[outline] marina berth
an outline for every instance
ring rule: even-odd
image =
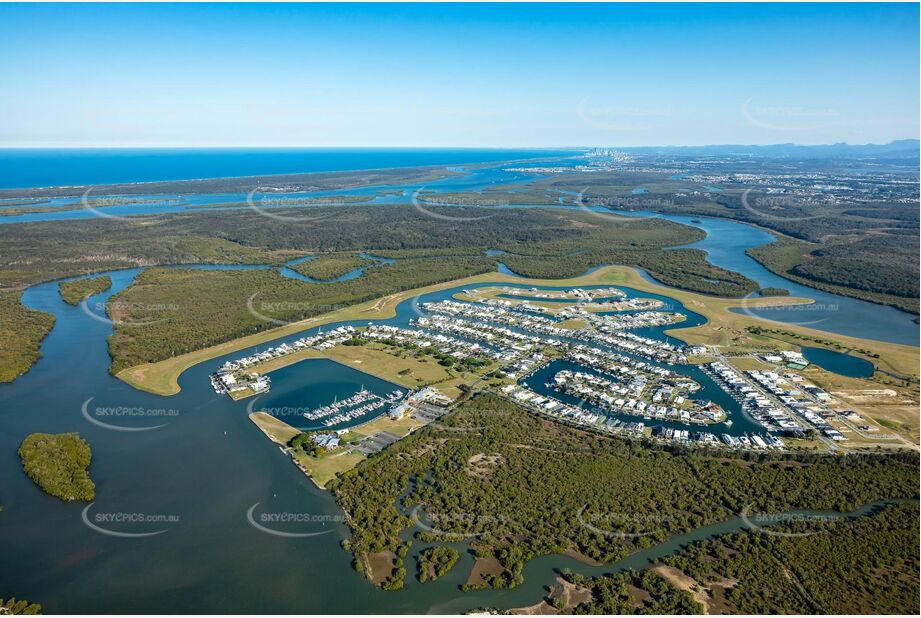
[[[502,291],[504,294],[517,296],[522,295],[537,299],[559,299],[581,301],[593,301],[598,299],[615,298],[626,298],[626,293],[618,288],[611,287],[601,288],[591,288],[587,289],[579,288],[572,288],[557,290],[541,290],[537,288],[532,288],[528,289],[513,287],[503,287]]]
[[[814,431],[834,441],[843,441],[843,436],[829,424],[828,419],[835,415],[824,403],[830,399],[823,390],[808,383],[799,375],[787,368],[780,371],[752,370],[741,373],[721,362],[713,362],[704,367],[716,382],[737,400],[746,412],[762,424],[766,430],[801,437],[808,431]]]
[[[227,394],[241,392],[249,389],[255,393],[269,392],[271,381],[268,376],[261,376],[256,373],[248,373],[244,370],[257,368],[259,364],[305,349],[312,348],[318,350],[328,349],[353,337],[356,330],[351,326],[341,326],[332,330],[309,337],[303,337],[289,344],[283,343],[275,347],[270,347],[263,351],[224,363],[210,378],[212,386],[217,394]]]
[[[253,371],[260,363],[305,349],[327,350],[351,340],[358,343],[369,341],[433,355],[443,364],[462,363],[469,367],[495,363],[494,376],[516,383],[503,386],[503,395],[532,411],[564,421],[612,432],[648,435],[658,440],[752,449],[783,448],[783,442],[774,433],[802,436],[812,428],[830,440],[844,439],[826,422],[828,394],[783,366],[778,371],[739,371],[721,360],[700,367],[766,434],[738,436],[689,429],[721,424],[728,429],[733,424],[723,406],[700,396],[702,384],[675,369],[687,364],[688,347],[670,340],[639,335],[631,331],[672,325],[687,319],[683,314],[652,309],[654,299],[628,298],[615,288],[592,290],[573,289],[543,291],[506,288],[502,293],[515,299],[480,296],[476,290],[464,291],[470,302],[449,299],[420,303],[421,315],[410,319],[407,327],[372,323],[364,327],[343,326],[276,346],[226,363],[211,379],[216,392],[235,393],[249,388],[258,393],[268,390],[270,382]],[[405,396],[398,391],[382,397],[363,388],[344,399],[335,401],[302,414],[306,420],[332,429],[371,416],[388,415],[396,420],[407,414],[443,415],[446,403],[432,399],[441,395],[425,390]],[[605,314],[586,310],[586,304],[601,299],[631,307],[631,312]],[[569,401],[571,397],[581,402],[575,407],[548,393],[538,394],[525,383],[541,370],[546,389]],[[560,328],[560,320],[579,317],[586,325],[579,328]],[[541,299],[562,304],[559,310],[536,304]],[[625,421],[620,415],[653,423]],[[558,368],[553,363],[569,363]]]
[[[436,303],[423,303],[422,308],[431,316],[416,319],[416,324],[428,329],[460,334],[464,336],[508,346],[508,339],[527,345],[560,345],[563,339],[581,343],[596,343],[654,360],[675,364],[684,364],[688,362],[682,347],[668,342],[639,336],[625,330],[629,328],[643,328],[672,324],[685,318],[680,314],[673,314],[681,317],[666,317],[658,312],[649,312],[637,318],[591,314],[587,317],[591,326],[580,329],[566,329],[558,327],[556,321],[544,316],[524,315],[500,308],[453,301],[443,301]]]
[[[404,397],[404,393],[399,390],[395,390],[385,397],[376,394],[362,387],[359,391],[344,400],[334,400],[331,404],[317,408],[302,414],[306,419],[312,421],[321,421],[324,426],[331,427],[348,422],[381,410],[387,406],[392,407]]]
[[[723,422],[726,418],[726,412],[713,402],[689,400],[677,394],[684,391],[671,385],[649,383],[644,376],[630,373],[612,380],[588,373],[563,370],[556,373],[548,387],[598,406],[607,411],[687,424],[710,424]],[[685,386],[695,383],[683,382]]]

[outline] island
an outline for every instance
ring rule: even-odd
[[[58,285],[61,296],[64,301],[69,304],[75,306],[90,296],[103,292],[109,289],[112,284],[112,278],[108,275],[94,277],[89,277],[60,282]]]
[[[454,567],[459,557],[457,550],[451,547],[438,546],[424,549],[420,553],[418,563],[418,578],[421,583],[428,581],[434,581],[443,576]]]
[[[18,451],[25,474],[45,492],[64,501],[92,501],[95,497],[95,486],[88,476],[88,470],[91,460],[91,446],[76,433],[51,434],[41,433],[32,433],[24,439]]]

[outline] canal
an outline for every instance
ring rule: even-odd
[[[182,612],[355,613],[460,611],[480,606],[509,607],[536,603],[556,569],[568,567],[588,574],[617,568],[592,569],[564,556],[544,556],[525,566],[525,584],[512,590],[459,593],[457,587],[472,559],[467,553],[447,578],[423,585],[409,579],[403,593],[386,593],[367,584],[350,566],[351,556],[339,546],[348,534],[332,496],[316,488],[247,418],[248,401],[235,402],[212,391],[207,376],[226,361],[258,350],[243,350],[193,366],[180,376],[181,393],[165,398],[137,391],[110,375],[106,339],[113,329],[104,314],[64,304],[54,282],[29,287],[22,296],[25,306],[54,314],[58,322],[41,347],[42,359],[25,376],[0,387],[0,407],[4,431],[0,433],[0,486],[4,487],[0,545],[12,559],[0,562],[4,593],[41,602],[46,612]],[[91,474],[98,488],[93,505],[65,504],[41,492],[21,471],[16,451],[23,436],[35,432],[79,432],[93,447]],[[365,385],[377,391],[392,385],[330,361],[308,361],[273,373],[272,406],[317,407]],[[310,515],[309,523],[279,524],[279,530],[314,536],[294,538],[267,534],[248,523],[247,512],[263,517],[291,514]],[[419,314],[419,303],[450,298],[458,287],[402,302],[390,324],[405,326]],[[112,271],[113,287],[89,299],[87,306],[96,308],[129,285],[140,269]],[[80,411],[88,405],[123,412],[106,418],[109,428],[89,422]],[[731,521],[691,533],[684,542],[739,528]],[[681,367],[716,399],[722,394],[698,369]],[[686,327],[702,322],[702,317],[659,295],[669,307],[687,314]],[[730,432],[742,432],[747,428],[730,399],[720,401],[737,421]],[[262,349],[312,333],[308,331],[258,346]],[[104,534],[85,524],[86,520],[127,537]],[[666,338],[661,327],[644,331],[645,336]],[[659,550],[675,551],[681,543],[674,539]],[[626,288],[627,296],[657,297]],[[143,514],[142,521],[118,516]]]

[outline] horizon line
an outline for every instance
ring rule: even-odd
[[[645,145],[543,145],[539,146],[517,145],[487,146],[465,145],[272,145],[211,145],[207,144],[195,145],[6,145],[0,144],[0,150],[118,150],[141,149],[155,150],[212,149],[216,150],[247,149],[275,149],[298,150],[320,149],[337,150],[357,149],[378,150],[551,150],[584,150],[600,148],[610,149],[625,148],[694,148],[717,147],[754,147],[787,146],[814,147],[843,145],[850,146],[882,146],[904,141],[921,141],[920,137],[906,137],[879,142],[869,142],[853,143],[845,141],[810,143],[784,142],[746,143],[661,144]]]

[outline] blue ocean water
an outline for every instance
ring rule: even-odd
[[[140,182],[298,173],[341,171],[435,165],[452,165],[574,155],[580,151],[557,149],[553,150],[417,148],[313,148],[307,149],[249,148],[127,149],[0,149],[0,188],[18,188]]]

